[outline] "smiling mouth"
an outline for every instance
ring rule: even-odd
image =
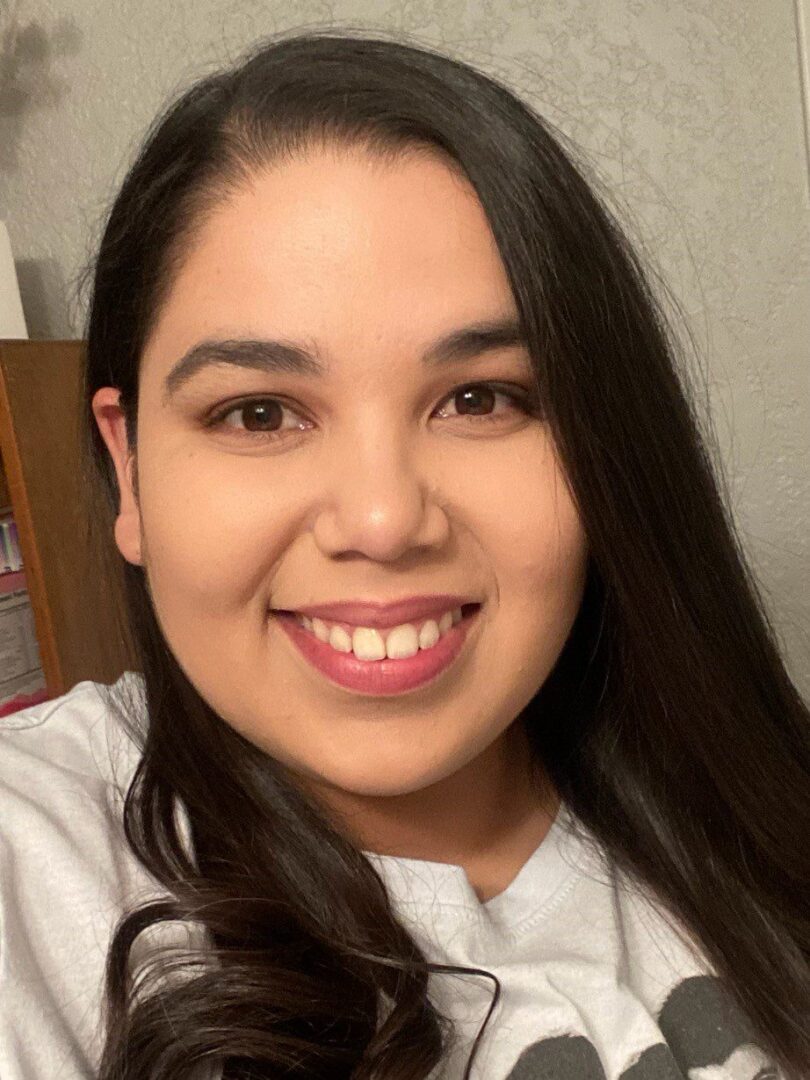
[[[413,624],[402,624],[389,630],[327,623],[313,616],[310,627],[305,625],[303,616],[296,612],[276,610],[272,612],[299,655],[328,681],[342,688],[367,696],[397,695],[426,687],[456,667],[456,660],[464,653],[469,654],[468,641],[471,631],[480,630],[477,618],[483,604],[470,603],[444,613],[439,620],[419,620],[419,629]]]
[[[419,619],[383,628],[360,626],[334,620],[305,616],[295,611],[277,610],[272,613],[286,620],[292,620],[302,629],[339,653],[352,654],[358,659],[368,662],[406,659],[432,648],[461,622],[467,622],[481,607],[481,603],[468,603],[446,611],[440,616]]]

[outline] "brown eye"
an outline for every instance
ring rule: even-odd
[[[206,426],[246,439],[260,440],[267,442],[282,439],[304,429],[309,424],[296,411],[279,399],[268,397],[248,399],[238,402],[233,402],[217,411],[206,421]]]
[[[454,393],[454,400],[457,410],[466,415],[485,415],[495,408],[497,393],[494,389],[487,385],[476,385],[462,388]]]
[[[530,395],[526,389],[506,384],[483,382],[460,386],[446,399],[441,412],[451,419],[469,418],[483,423],[488,421],[493,423],[514,417],[515,413],[527,415],[531,412]],[[506,410],[498,407],[502,402],[506,402]]]
[[[269,443],[281,440],[309,429],[311,422],[282,400],[271,397],[257,397],[231,403],[215,412],[206,422],[206,426],[212,429],[228,432],[243,439]],[[483,382],[461,385],[445,398],[443,407],[439,411],[440,418],[453,420],[470,419],[474,428],[514,422],[516,416],[539,416],[528,388],[507,384]],[[498,404],[507,406],[499,409]]]
[[[233,409],[229,415],[241,415],[245,430],[258,432],[275,430],[281,424],[283,417],[283,407],[279,402],[272,399],[264,399],[244,403]]]

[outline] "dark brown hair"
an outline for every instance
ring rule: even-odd
[[[582,606],[558,662],[520,718],[559,795],[614,861],[678,921],[706,955],[783,1069],[810,1072],[810,921],[808,917],[810,730],[808,711],[788,675],[731,519],[658,302],[617,222],[551,126],[497,80],[424,46],[354,33],[322,31],[275,37],[234,67],[199,80],[158,118],[115,198],[94,264],[86,338],[87,469],[96,497],[95,522],[108,543],[119,497],[114,472],[89,408],[94,393],[104,385],[120,388],[131,447],[136,452],[139,366],[142,348],[191,238],[209,209],[258,169],[316,144],[356,145],[393,159],[410,149],[429,149],[469,179],[487,216],[514,294],[547,418],[586,532],[590,556]],[[425,1079],[446,1052],[453,1027],[427,998],[429,972],[453,970],[495,979],[489,972],[430,964],[398,921],[381,880],[368,861],[269,757],[225,723],[190,684],[160,632],[143,570],[119,560],[125,599],[124,628],[143,679],[145,722],[128,717],[144,752],[124,807],[127,838],[139,860],[167,890],[167,897],[128,913],[117,928],[108,960],[106,1038],[100,1080],[183,1078],[202,1062],[218,1064],[226,1078],[287,1077],[405,1080]],[[204,927],[210,947],[165,956],[135,986],[127,973],[130,948],[140,932],[168,920]],[[187,817],[188,839],[178,823],[178,807]]]

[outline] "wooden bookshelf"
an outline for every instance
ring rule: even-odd
[[[49,697],[59,696],[84,678],[110,683],[131,665],[121,636],[117,616],[122,586],[101,565],[97,551],[87,542],[89,509],[84,498],[79,452],[82,415],[82,341],[0,340],[0,507],[10,507],[17,524],[26,587],[30,596],[42,666]]]

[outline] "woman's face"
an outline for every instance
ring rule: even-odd
[[[139,390],[137,461],[138,501],[132,493],[120,417],[105,426],[117,394],[108,388],[97,393],[93,406],[115,460],[122,491],[115,539],[125,559],[145,567],[156,612],[169,646],[192,683],[224,720],[295,773],[327,789],[372,796],[412,793],[447,778],[471,763],[502,736],[548,676],[568,635],[582,597],[586,559],[585,538],[543,417],[518,403],[532,388],[528,354],[520,342],[424,360],[438,340],[472,325],[516,319],[517,311],[487,220],[471,188],[436,157],[414,154],[392,166],[361,154],[318,152],[256,175],[250,186],[225,198],[195,236],[143,353]],[[309,661],[274,612],[346,600],[389,601],[446,593],[482,605],[464,624],[460,650],[429,681],[404,690],[348,688]],[[321,373],[262,368],[259,345],[245,346],[240,354],[254,365],[202,364],[168,390],[166,379],[189,350],[214,340],[291,343],[321,358]],[[393,670],[399,659],[361,661]],[[507,384],[460,393],[469,383]]]

